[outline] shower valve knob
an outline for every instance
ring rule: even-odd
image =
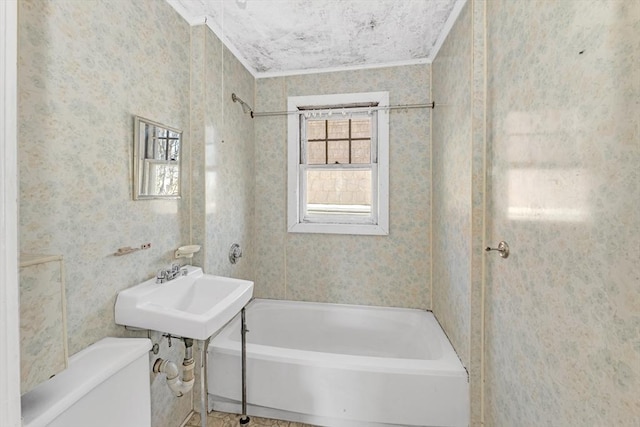
[[[231,247],[229,253],[229,260],[231,264],[236,264],[243,254],[240,245],[236,243],[233,243]]]

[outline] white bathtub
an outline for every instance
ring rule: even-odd
[[[249,414],[331,427],[352,426],[467,426],[469,417],[468,375],[431,311],[268,300],[254,300],[247,308],[247,397]],[[211,343],[208,349],[208,387],[210,408],[218,411],[240,413],[241,383],[240,339],[240,320],[237,316]]]

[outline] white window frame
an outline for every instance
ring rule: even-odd
[[[366,235],[389,235],[389,112],[385,107],[389,107],[389,97],[388,92],[367,92],[365,93],[353,93],[288,97],[288,111],[304,111],[300,109],[313,106],[319,110],[332,106],[369,103],[377,105],[377,142],[372,145],[372,149],[377,149],[377,163],[372,169],[372,200],[377,200],[372,205],[372,213],[373,223],[364,223],[356,218],[352,220],[347,216],[340,216],[337,223],[335,218],[322,222],[305,220],[302,216],[301,209],[304,203],[306,186],[301,177],[300,152],[300,121],[299,114],[288,114],[288,231],[295,233],[316,233]],[[349,165],[348,168],[357,168],[359,165]]]

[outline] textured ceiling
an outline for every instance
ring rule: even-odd
[[[255,76],[320,71],[330,69],[343,69],[413,63],[427,63],[431,61],[465,0],[167,0],[191,25],[206,23]]]

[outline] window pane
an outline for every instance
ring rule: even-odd
[[[326,164],[326,145],[325,141],[309,141],[307,148],[307,164]]]
[[[351,163],[355,164],[370,163],[371,161],[370,148],[371,150],[371,144],[370,140],[361,141],[360,140],[356,141],[352,141],[351,148]]]
[[[166,139],[161,138],[157,138],[156,141],[156,154],[155,159],[160,160],[166,160],[167,158],[167,152]]]
[[[388,107],[388,92],[299,96],[287,97],[288,110],[300,112],[287,116],[287,160],[287,231],[294,233],[310,233],[387,235],[389,219],[388,210],[388,148],[389,114],[378,114],[377,110]],[[320,145],[313,146],[312,142],[325,143],[325,148]],[[326,159],[323,165],[321,158],[323,153]]]
[[[141,141],[144,141],[145,151],[145,159],[155,159],[157,154],[156,155],[155,139],[154,135],[150,132],[141,131]]]
[[[320,139],[325,139],[326,135],[325,134],[325,120],[307,120],[307,140]]]
[[[328,120],[328,138],[331,139],[343,139],[341,138],[348,139],[349,137],[349,120]]]
[[[180,145],[178,140],[173,138],[168,140],[169,148],[169,160],[176,161],[180,160],[179,159],[179,151]]]
[[[371,182],[371,170],[307,170],[307,202],[306,211],[308,215],[347,214],[361,216],[369,216],[371,212],[371,193],[372,189]]]
[[[334,164],[338,163],[343,164],[349,164],[349,141],[328,141],[328,157],[327,164]]]
[[[149,165],[150,180],[150,184],[153,188],[151,194],[164,195],[174,195],[178,193],[179,167],[175,165],[159,164],[153,163]]]
[[[371,123],[370,119],[352,119],[352,138],[371,138]]]

